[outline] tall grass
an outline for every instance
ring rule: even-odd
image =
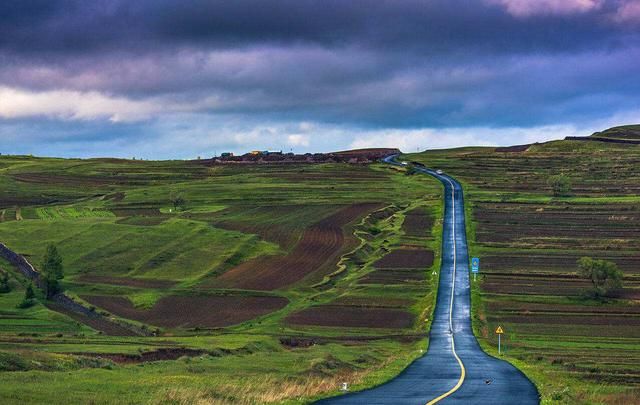
[[[361,383],[366,372],[360,371],[354,372],[345,372],[330,376],[310,376],[306,378],[291,378],[285,379],[270,375],[230,380],[207,388],[196,388],[172,387],[160,392],[149,402],[153,404],[236,404],[245,405],[260,403],[291,403],[304,402],[309,399],[336,390],[346,381],[351,385]]]

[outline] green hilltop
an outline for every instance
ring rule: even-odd
[[[613,127],[603,131],[593,133],[590,137],[606,138],[613,139],[636,140],[640,140],[640,125],[629,125]]]

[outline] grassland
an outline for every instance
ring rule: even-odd
[[[344,380],[355,389],[375,385],[398,373],[425,348],[436,283],[430,271],[440,263],[441,191],[437,182],[409,175],[386,165],[311,164],[211,165],[200,162],[169,161],[157,162],[104,159],[74,160],[3,156],[0,160],[0,241],[38,266],[48,243],[56,243],[64,260],[66,294],[114,320],[131,323],[154,332],[155,336],[119,336],[116,332],[57,311],[40,296],[32,308],[19,309],[27,281],[8,263],[0,260],[0,269],[9,273],[12,292],[0,295],[0,403],[300,403],[336,393]],[[172,201],[179,195],[187,202],[177,210]],[[398,267],[388,265],[400,258]]]
[[[513,149],[469,148],[437,151],[408,155],[407,159],[419,161],[431,167],[443,169],[463,183],[466,195],[470,253],[481,258],[481,276],[473,287],[474,329],[484,349],[497,355],[497,337],[493,332],[499,324],[505,329],[506,359],[520,367],[536,382],[545,403],[634,404],[640,395],[640,161],[640,146],[599,142],[557,141]],[[601,301],[585,298],[588,282],[578,277],[576,260],[583,256],[613,260],[624,273],[624,288],[614,297]],[[554,198],[548,179],[561,172],[572,179],[571,196]]]

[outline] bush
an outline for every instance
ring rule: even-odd
[[[7,293],[11,291],[11,287],[9,283],[9,280],[8,273],[5,272],[0,279],[0,293]]]
[[[173,192],[170,196],[170,200],[173,206],[175,212],[176,211],[183,210],[184,212],[186,205],[186,201],[184,197],[182,195],[178,194],[173,194]]]
[[[27,286],[26,290],[25,288],[25,294],[24,299],[26,300],[30,300],[35,299],[35,294],[32,283],[29,283]]]
[[[371,226],[370,228],[369,226],[368,232],[372,235],[377,235],[381,233],[382,231],[379,227],[375,226]]]
[[[25,309],[35,305],[36,301],[33,286],[30,282],[26,287],[24,297],[21,303],[20,303],[16,306],[21,309]]]
[[[606,297],[616,290],[622,288],[622,283],[623,275],[614,262],[603,260],[595,260],[589,257],[582,257],[578,262],[579,272],[582,277],[590,281],[592,285],[591,289],[588,291],[588,295],[594,298]]]
[[[570,196],[572,191],[571,180],[568,176],[563,174],[558,174],[560,175],[553,176],[549,178],[549,183],[552,188],[554,196],[559,197],[563,197]]]
[[[31,307],[36,304],[36,300],[34,299],[23,299],[17,306],[17,308],[22,309],[30,308]]]

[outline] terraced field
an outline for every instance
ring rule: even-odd
[[[468,205],[470,252],[481,259],[481,276],[474,288],[475,331],[488,351],[496,353],[497,337],[493,332],[499,324],[505,329],[506,358],[520,366],[537,383],[545,400],[551,403],[634,403],[640,393],[640,246],[640,146],[599,142],[560,141],[514,149],[468,148],[411,155],[410,159],[420,161],[431,167],[441,168],[463,182]],[[624,288],[604,302],[584,297],[590,283],[578,276],[577,260],[584,256],[612,260],[624,273]],[[572,183],[571,196],[554,198],[548,179],[560,172],[570,176]]]
[[[39,268],[47,245],[54,242],[63,258],[65,294],[85,312],[78,312],[60,302],[46,301],[39,290],[34,307],[19,308],[28,280],[7,260],[0,260],[0,271],[9,273],[12,291],[0,297],[0,403],[148,402],[153,403],[299,403],[336,393],[344,380],[356,388],[374,385],[401,371],[425,346],[435,290],[432,269],[439,259],[440,188],[437,183],[405,175],[403,171],[384,165],[315,164],[213,165],[208,161],[175,161],[155,162],[108,159],[71,160],[0,156],[0,241]]]
[[[122,297],[104,296],[95,296],[81,296],[84,300],[122,317],[139,321],[149,325],[171,328],[206,327],[217,327],[233,325],[279,310],[287,305],[288,300],[282,297],[264,296],[236,296],[232,295],[218,296],[166,296],[157,301],[152,308],[146,309],[135,308],[132,302]]]
[[[284,287],[299,281],[308,275],[316,272],[324,266],[331,268],[335,267],[339,253],[344,249],[345,239],[342,229],[344,226],[376,208],[378,204],[356,204],[343,208],[332,215],[306,228],[292,251],[280,257],[260,258],[246,262],[229,270],[214,280],[214,285],[235,288],[261,290],[273,290]]]
[[[0,400],[4,402],[77,402],[186,403],[214,401],[222,403],[304,402],[335,393],[345,380],[355,389],[372,386],[397,374],[426,346],[440,258],[441,200],[439,185],[424,176],[405,176],[402,170],[382,165],[312,164],[213,166],[206,162],[151,162],[107,159],[73,160],[0,156],[0,240],[38,267],[48,243],[56,243],[64,259],[66,294],[101,317],[75,313],[39,297],[31,308],[19,308],[27,282],[9,262],[0,259],[0,269],[10,275],[11,293],[0,294]],[[599,142],[564,141],[513,148],[469,148],[413,154],[409,158],[447,171],[464,183],[468,206],[470,251],[482,259],[482,273],[474,289],[475,329],[486,351],[496,352],[495,326],[503,325],[506,356],[534,379],[548,403],[633,403],[640,393],[640,146]],[[576,261],[583,255],[615,261],[625,274],[624,288],[603,303],[583,297],[589,282],[578,278]],[[561,172],[572,178],[571,196],[554,198],[548,179]],[[177,195],[183,198],[184,206],[173,205]]]
[[[360,247],[350,254],[344,256],[340,264],[341,270],[326,277],[319,287],[333,284],[347,287],[347,292],[339,295],[327,294],[327,299],[310,307],[292,313],[284,319],[291,326],[298,329],[301,325],[321,327],[346,327],[350,330],[368,334],[367,328],[386,329],[405,329],[417,326],[418,335],[409,339],[421,338],[428,329],[430,315],[432,311],[436,279],[433,275],[435,264],[433,248],[437,251],[439,241],[437,237],[441,229],[441,224],[435,224],[411,235],[402,230],[417,210],[424,215],[439,216],[441,212],[433,200],[433,205],[427,208],[421,202],[416,208],[415,203],[405,208],[395,205],[375,212],[366,218],[356,229],[355,235],[361,239]]]

